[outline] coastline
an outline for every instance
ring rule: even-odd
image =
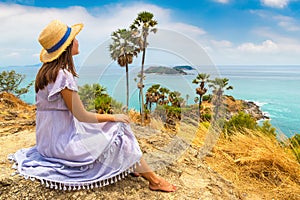
[[[230,85],[234,86],[234,90],[224,92],[228,95],[234,96],[237,99],[243,99],[249,101],[258,102],[258,105],[265,115],[272,120],[272,124],[275,128],[288,137],[292,137],[296,133],[300,133],[300,117],[300,103],[299,105],[300,94],[295,86],[300,85],[300,80],[299,76],[300,70],[300,66],[290,66],[286,65],[274,66],[264,66],[234,65],[232,66],[217,66],[220,76],[228,78]],[[155,84],[160,84],[165,87],[180,91],[184,98],[187,93],[190,97],[189,104],[192,104],[195,96],[195,84],[190,84],[195,75],[156,75],[148,74],[145,81],[145,87]],[[124,71],[118,66],[111,65],[99,78],[101,85],[107,88],[108,94],[112,96],[119,101],[125,103],[124,92],[119,92],[124,90],[125,84],[125,78]],[[34,80],[36,74],[39,67],[37,64],[36,66],[8,67],[1,67],[2,70],[15,70],[19,73],[27,75],[25,81],[29,82]],[[139,69],[135,69],[135,66],[131,66],[130,69],[130,106],[134,108],[138,97],[138,93],[136,88],[136,84],[133,80]],[[21,98],[30,104],[34,104],[34,92],[33,89],[28,93]],[[84,83],[86,80],[80,80]],[[280,84],[284,81],[285,84]]]

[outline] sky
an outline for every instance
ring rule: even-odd
[[[1,22],[0,31],[0,66],[17,66],[32,65],[40,63],[39,58],[41,47],[37,40],[41,31],[51,20],[58,19],[70,26],[77,23],[84,23],[84,28],[77,37],[79,41],[80,54],[76,56],[75,61],[78,65],[83,64],[88,57],[95,49],[108,41],[112,32],[120,28],[128,28],[136,17],[139,12],[146,11],[153,13],[158,23],[156,27],[158,30],[157,37],[161,37],[159,32],[188,38],[189,42],[176,38],[169,42],[174,44],[172,48],[182,48],[181,42],[197,44],[210,59],[215,65],[300,65],[300,0],[199,0],[191,1],[169,0],[121,1],[93,0],[89,1],[79,0],[0,0],[0,18]],[[167,59],[168,55],[160,56],[160,52],[156,52],[156,57],[163,63],[173,65],[182,63],[171,63],[172,59]],[[199,53],[187,48],[184,54],[195,54]],[[174,58],[172,62],[180,62]],[[151,47],[151,40],[149,40],[149,47]]]

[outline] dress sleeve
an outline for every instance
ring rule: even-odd
[[[69,71],[65,70],[60,70],[57,77],[55,82],[51,88],[49,88],[48,102],[49,101],[54,101],[60,97],[60,91],[66,88],[78,92],[78,87],[76,81],[74,77]]]

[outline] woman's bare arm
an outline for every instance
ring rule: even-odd
[[[77,92],[75,92],[66,88],[61,91],[61,94],[68,108],[72,113],[78,121],[92,123],[103,122],[112,121],[116,121],[128,123],[129,121],[128,117],[125,115],[120,115],[100,114],[94,113],[86,111],[83,105]]]

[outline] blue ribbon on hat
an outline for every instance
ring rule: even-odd
[[[48,49],[46,49],[48,53],[51,53],[59,49],[64,43],[68,38],[71,32],[71,28],[69,27],[67,27],[67,30],[65,34],[57,44],[56,44],[52,47]]]

